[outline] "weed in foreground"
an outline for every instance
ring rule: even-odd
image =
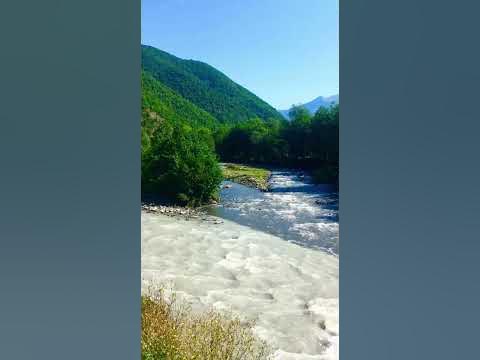
[[[141,342],[142,360],[270,360],[271,350],[266,343],[258,338],[252,331],[254,323],[241,321],[238,317],[216,312],[212,310],[199,314],[193,312],[190,307],[183,302],[178,300],[175,293],[167,297],[165,291],[162,289],[154,293],[142,296],[141,315],[142,327]]]

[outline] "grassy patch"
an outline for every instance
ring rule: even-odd
[[[268,180],[270,176],[270,171],[266,169],[236,164],[226,163],[223,167],[223,175],[225,179],[239,183],[245,185],[255,187],[266,192],[269,188],[268,184]]]
[[[161,289],[154,295],[142,296],[141,319],[142,323],[141,344],[142,360],[246,360],[261,360],[270,359],[270,349],[266,344],[254,335],[252,331],[253,323],[242,322],[239,318],[212,311],[200,314],[193,313],[186,304],[178,300],[174,294],[168,297]]]

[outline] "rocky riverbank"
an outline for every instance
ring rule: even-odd
[[[142,204],[142,212],[161,215],[188,220],[193,219],[204,221],[213,224],[222,224],[223,220],[219,218],[204,213],[202,207],[196,208],[192,208],[176,206],[170,206],[154,204]]]
[[[164,215],[169,216],[194,217],[198,217],[199,214],[197,210],[185,207],[172,206],[168,206],[152,204],[142,204],[142,211],[150,213],[155,213]]]

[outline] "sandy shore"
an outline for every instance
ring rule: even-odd
[[[142,287],[145,291],[153,283],[165,283],[173,285],[174,289],[196,309],[202,310],[211,307],[220,310],[227,310],[256,321],[255,332],[276,349],[275,358],[283,360],[338,359],[338,258],[322,252],[301,247],[271,235],[227,221],[209,222],[193,219],[174,218],[159,214],[142,211]]]

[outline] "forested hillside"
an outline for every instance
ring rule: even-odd
[[[142,91],[143,101],[142,106],[146,108],[155,109],[156,113],[161,116],[177,122],[181,121],[186,122],[193,126],[199,126],[214,129],[218,124],[216,119],[208,113],[187,100],[154,78],[149,73],[142,71]]]
[[[183,60],[151,47],[142,46],[142,192],[159,195],[174,202],[195,206],[209,201],[216,196],[222,177],[218,161],[266,164],[311,169],[318,182],[334,183],[338,181],[338,150],[339,104],[326,108],[322,107],[312,115],[305,107],[293,107],[289,113],[290,121],[285,120],[278,112],[253,94],[235,83],[209,65],[191,60]]]
[[[214,151],[214,144],[210,129],[214,127],[215,119],[210,115],[189,102],[145,73],[142,73],[142,100],[141,139],[142,149],[141,154],[142,192],[159,195],[169,201],[195,206],[210,201],[215,195],[222,178],[216,155]]]
[[[142,45],[142,69],[192,103],[209,113],[222,123],[237,123],[255,117],[263,119],[274,118],[281,118],[280,114],[271,106],[246,89],[234,82],[221,72],[209,65],[198,61],[190,60],[184,60],[150,46]]]

